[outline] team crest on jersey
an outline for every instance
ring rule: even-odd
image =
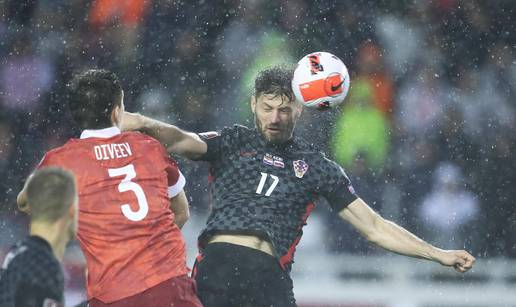
[[[284,168],[284,163],[282,158],[277,156],[272,155],[272,154],[267,153],[264,155],[263,162],[263,163],[274,167]]]
[[[307,163],[303,160],[295,160],[297,161],[293,161],[293,165],[295,173],[295,176],[298,178],[302,178],[307,171],[309,167]]]

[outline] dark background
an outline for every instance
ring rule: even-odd
[[[195,132],[218,129],[233,123],[253,125],[248,103],[255,72],[273,64],[294,64],[305,54],[316,51],[327,51],[341,57],[351,73],[351,92],[341,108],[324,113],[306,109],[297,131],[344,166],[358,193],[375,209],[433,243],[448,248],[466,248],[481,257],[516,257],[515,169],[516,117],[516,1],[270,1],[181,1],[115,1],[49,1],[44,1],[0,1],[0,205],[0,245],[3,250],[26,232],[26,218],[15,211],[15,198],[24,181],[47,150],[61,145],[70,137],[79,136],[67,112],[66,84],[73,74],[82,69],[96,67],[113,70],[124,81],[126,109],[155,117]],[[327,234],[326,248],[331,252],[376,253],[322,205],[317,213],[324,216]],[[193,214],[204,215],[208,210],[206,165],[181,160],[181,166],[188,180],[186,191],[190,195]],[[337,144],[351,149],[342,155],[334,151]]]

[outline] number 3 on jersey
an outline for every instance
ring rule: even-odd
[[[265,184],[268,174],[273,179],[273,183],[272,184],[267,191],[266,190],[265,196],[270,196],[276,187],[279,181],[279,179],[277,176],[265,173],[261,172],[261,178],[258,186],[256,192],[256,194],[261,194]]]
[[[130,164],[120,168],[108,169],[109,176],[114,177],[125,176],[119,184],[117,189],[121,192],[132,191],[136,196],[139,208],[138,211],[133,211],[129,204],[125,204],[121,205],[122,212],[129,220],[134,221],[139,221],[145,218],[148,212],[148,203],[146,197],[142,188],[138,183],[130,181],[136,177],[136,173],[133,165]]]

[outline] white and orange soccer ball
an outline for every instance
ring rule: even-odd
[[[292,84],[292,88],[296,98],[300,102],[306,107],[320,109],[325,109],[339,105],[343,102],[349,90],[350,82],[349,74],[346,66],[339,58],[332,54],[327,52],[316,52],[304,56],[298,63],[293,75]]]

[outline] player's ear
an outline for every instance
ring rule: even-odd
[[[256,112],[256,106],[257,102],[255,94],[254,96],[253,94],[250,100],[251,105],[251,109],[254,115]]]
[[[78,196],[74,197],[73,203],[71,204],[69,208],[69,212],[68,213],[70,218],[75,218],[78,214]]]
[[[296,118],[300,118],[301,115],[304,108],[303,109],[303,105],[296,100],[295,99],[292,103],[294,104],[293,107],[295,111],[296,117]]]
[[[298,118],[300,117],[304,108],[302,104],[296,101],[295,100],[296,106],[296,108],[298,112]]]

